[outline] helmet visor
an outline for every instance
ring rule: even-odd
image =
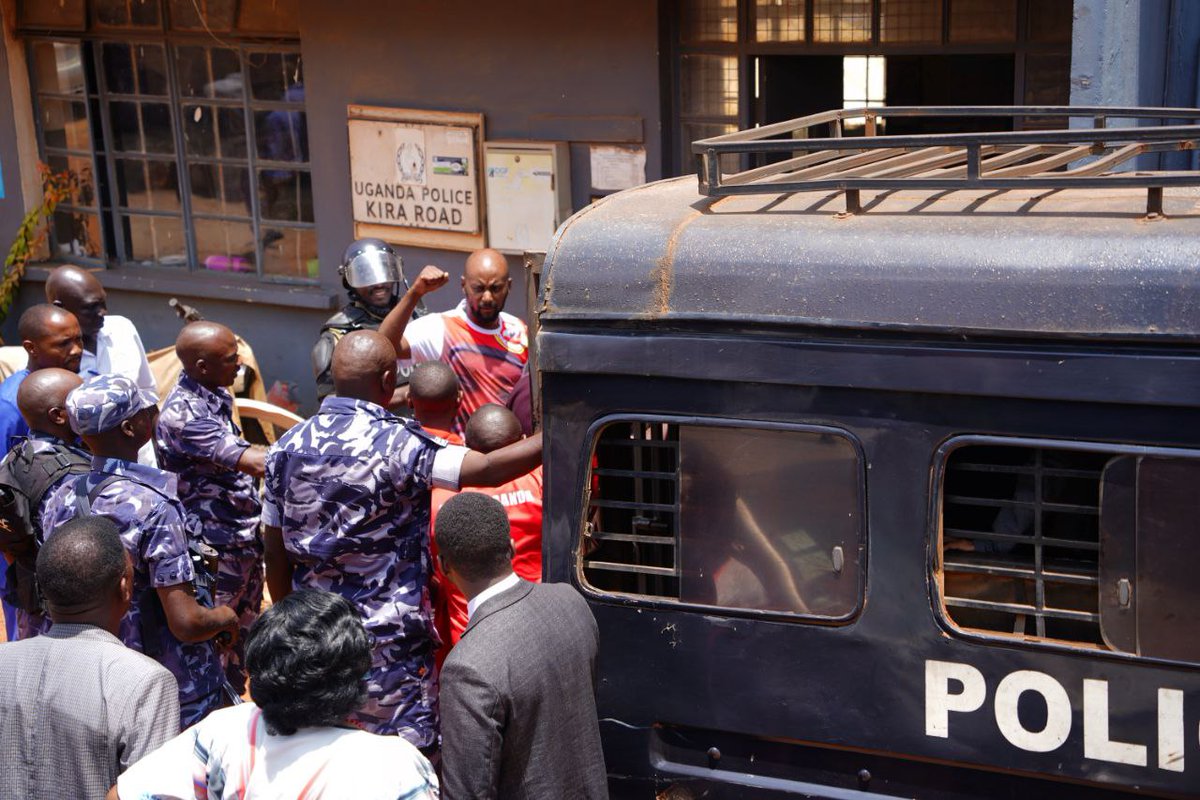
[[[348,284],[355,289],[386,283],[400,283],[402,279],[401,259],[396,254],[369,244],[352,257],[342,268],[343,276]]]

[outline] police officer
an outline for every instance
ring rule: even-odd
[[[330,370],[334,347],[347,332],[364,329],[377,330],[387,313],[395,307],[401,296],[400,285],[407,287],[401,259],[390,245],[377,238],[362,238],[353,242],[346,250],[338,270],[351,301],[339,312],[325,322],[312,352],[312,363],[317,385],[317,397],[319,402],[335,390]],[[398,386],[406,386],[411,367],[405,367],[397,377]],[[424,316],[427,310],[421,304],[413,312],[414,319]]]
[[[178,683],[182,726],[190,726],[223,704],[225,680],[217,654],[209,640],[226,631],[235,636],[239,621],[233,610],[222,605],[211,609],[198,603],[193,584],[195,573],[189,550],[189,536],[199,537],[176,496],[176,476],[137,462],[138,450],[150,441],[158,410],[153,399],[125,376],[101,375],[88,378],[68,396],[66,409],[70,425],[94,454],[90,472],[63,482],[46,501],[41,524],[51,539],[59,526],[77,516],[90,513],[106,517],[116,523],[134,569],[133,604],[120,624],[120,638],[126,645],[159,661],[174,675]]]
[[[437,745],[436,683],[434,653],[439,639],[434,631],[428,588],[430,576],[429,535],[431,487],[495,486],[528,472],[541,462],[541,434],[484,455],[427,434],[416,421],[396,417],[385,409],[395,387],[396,355],[393,345],[377,331],[355,331],[338,343],[331,366],[337,395],[324,399],[318,414],[292,428],[268,450],[262,512],[268,588],[275,600],[297,588],[321,589],[343,595],[356,605],[376,643],[367,680],[367,702],[351,719],[372,733],[401,735],[431,756]]]
[[[199,321],[184,326],[176,341],[176,352],[183,364],[183,374],[163,405],[155,430],[155,445],[161,467],[178,475],[178,495],[189,515],[199,522],[203,542],[216,550],[219,556],[214,601],[233,608],[241,620],[239,641],[222,654],[228,680],[238,694],[245,692],[242,643],[260,612],[263,596],[263,566],[259,519],[261,507],[255,482],[263,473],[266,449],[246,442],[233,419],[233,398],[227,387],[235,383],[240,367],[237,338],[228,327],[215,322]]]
[[[72,476],[89,472],[91,455],[77,446],[77,438],[70,429],[65,410],[67,396],[83,382],[75,372],[52,367],[33,372],[21,383],[16,399],[18,408],[29,429],[29,435],[19,441],[0,463],[0,517],[5,523],[0,529],[0,549],[9,560],[7,591],[17,599],[17,639],[26,639],[45,631],[50,625],[36,585],[35,562],[39,547],[45,540],[40,516],[45,502],[59,484]]]

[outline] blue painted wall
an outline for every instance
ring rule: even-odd
[[[1194,107],[1200,104],[1197,85],[1200,48],[1200,3],[1195,0],[1075,0],[1071,81],[1071,104],[1077,105]],[[1163,157],[1165,167],[1178,169],[1194,167],[1197,154],[1172,154]],[[1157,167],[1159,156],[1144,157],[1138,166]]]

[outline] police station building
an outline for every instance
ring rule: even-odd
[[[6,250],[22,217],[42,196],[38,163],[77,175],[78,187],[53,217],[44,263],[31,268],[2,332],[11,345],[18,311],[41,298],[46,264],[71,263],[97,269],[113,311],[136,320],[148,349],[172,343],[181,324],[166,304],[172,296],[231,326],[252,344],[266,379],[294,383],[305,412],[316,407],[309,351],[321,324],[346,298],[336,269],[345,246],[358,236],[379,236],[395,243],[410,277],[428,262],[460,274],[465,251],[488,244],[512,254],[515,283],[508,310],[526,313],[519,253],[543,248],[557,223],[606,193],[692,170],[687,146],[695,139],[848,105],[1196,105],[1200,4],[1184,0],[615,0],[604,3],[511,0],[499,4],[453,0],[0,0],[0,238]],[[459,297],[457,281],[426,299],[434,311],[451,307]]]

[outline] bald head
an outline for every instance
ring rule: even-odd
[[[82,351],[81,328],[74,315],[65,309],[48,304],[39,304],[31,307],[22,314],[18,322],[18,331],[23,347],[29,355],[29,369],[34,370],[59,367],[78,372]]]
[[[77,317],[85,339],[93,339],[103,326],[106,310],[106,293],[99,281],[89,272],[74,266],[66,265],[57,268],[51,272],[45,285],[46,298],[48,302],[66,309]]]
[[[490,403],[482,406],[472,414],[465,428],[465,442],[468,447],[483,453],[488,453],[520,440],[522,436],[522,430],[519,419],[508,409],[499,405]]]
[[[458,412],[461,396],[459,380],[452,367],[441,361],[419,363],[413,369],[409,379],[408,402],[414,417],[426,427],[443,433],[453,429],[454,419]]]
[[[420,363],[413,368],[409,382],[410,396],[414,402],[424,405],[436,405],[453,404],[457,406],[460,388],[459,381],[452,367],[441,360]]]
[[[510,275],[506,257],[497,250],[490,248],[484,248],[473,251],[468,257],[465,264],[464,275],[468,277],[497,276],[507,279]]]
[[[232,385],[236,378],[240,362],[236,337],[228,327],[211,321],[200,321],[186,324],[176,339],[176,352],[187,375],[208,389]]]
[[[20,385],[17,395],[17,405],[22,417],[31,430],[50,435],[64,441],[72,441],[76,438],[71,430],[65,408],[67,395],[82,383],[82,379],[76,373],[60,368],[47,368],[30,373]]]
[[[493,249],[486,248],[472,252],[467,259],[462,280],[462,286],[467,305],[468,316],[478,325],[488,328],[495,327],[500,313],[503,309],[511,286],[508,264],[504,255]]]
[[[335,391],[338,396],[365,400],[386,406],[395,388],[397,355],[394,347],[386,337],[373,330],[361,330],[345,334],[335,347],[332,359],[331,370]]]

